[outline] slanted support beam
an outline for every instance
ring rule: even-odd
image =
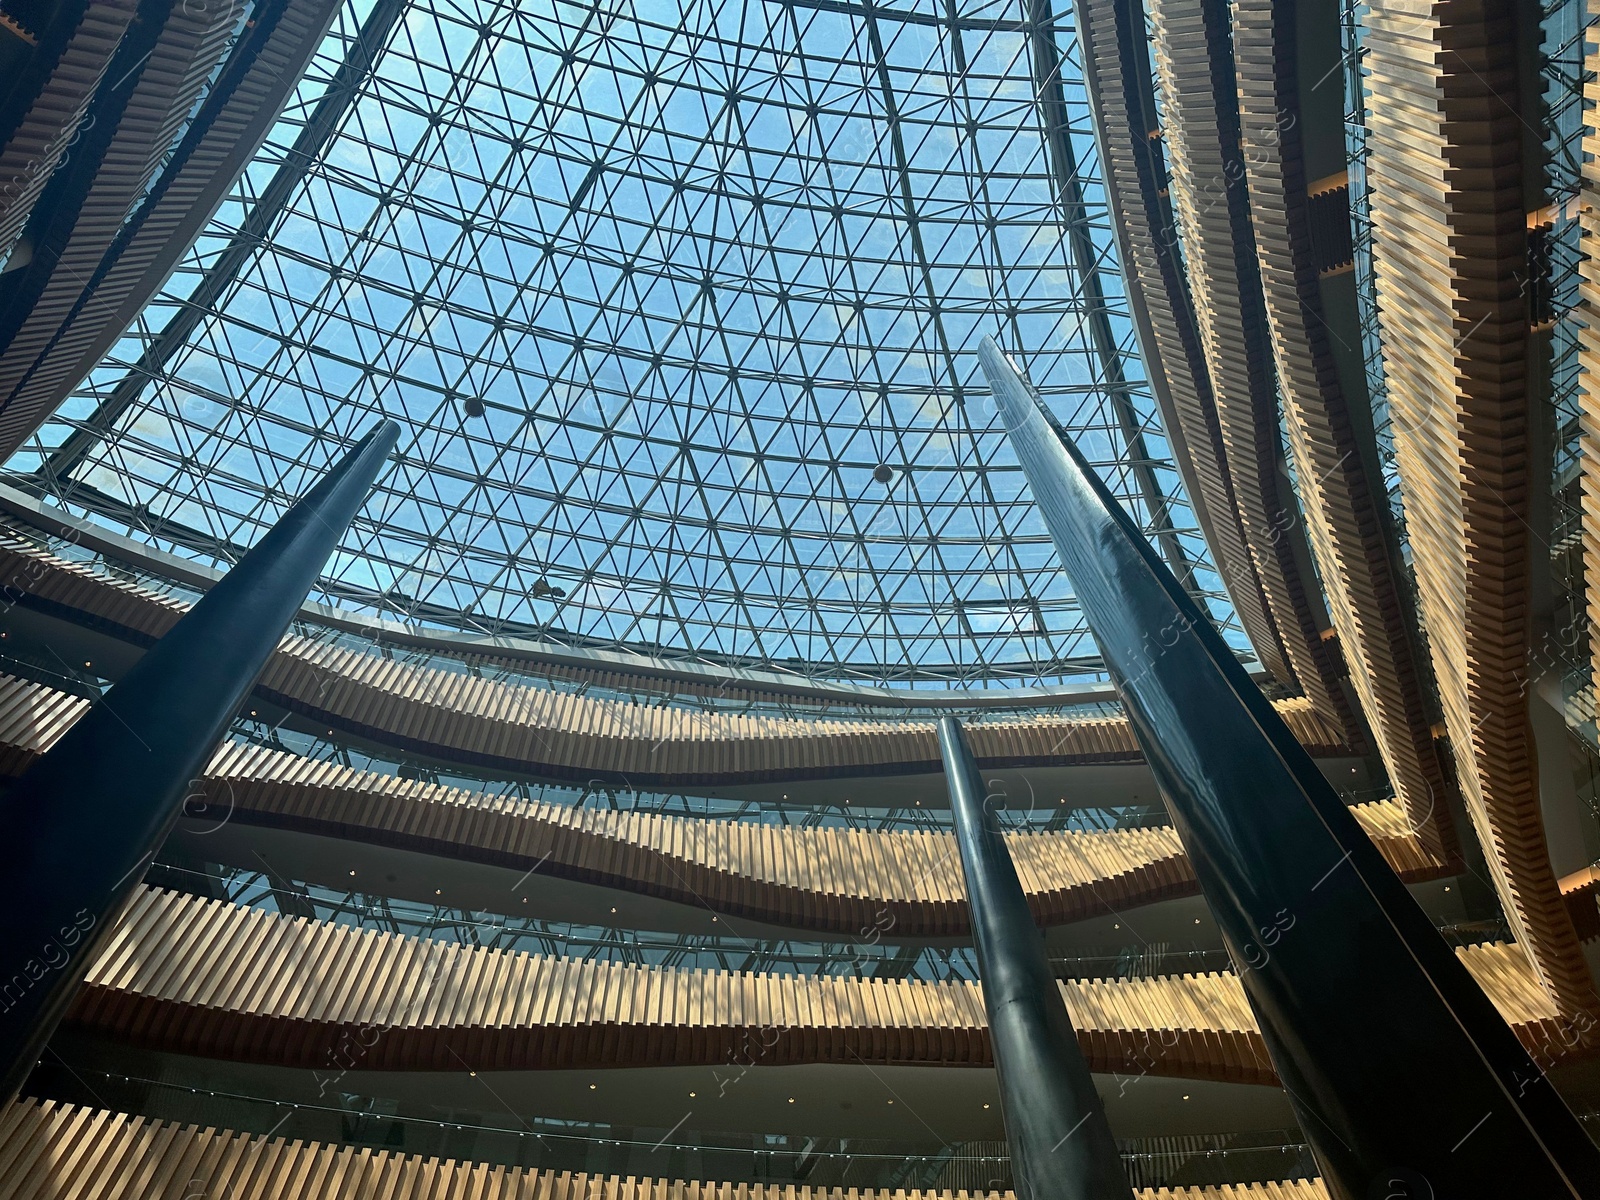
[[[979,351],[1009,437],[1239,973],[1271,1057],[1315,1153],[1332,1200],[1359,1200],[1404,1190],[1416,1195],[1581,1197],[1600,1196],[1600,1153],[1522,1045],[1210,625],[991,339]]]
[[[73,997],[98,946],[179,816],[181,798],[208,758],[366,496],[398,436],[398,425],[386,420],[364,438],[77,723],[0,798],[0,905],[7,914],[0,935],[0,1100],[14,1096]]]
[[[938,734],[967,894],[973,935],[1018,1200],[1126,1200],[1129,1186],[1096,1089],[1044,951],[1043,938],[1033,919],[978,768],[957,718],[943,717]]]

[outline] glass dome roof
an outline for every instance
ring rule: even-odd
[[[1045,0],[749,0],[581,3],[360,0],[344,9],[275,133],[160,297],[10,469],[57,503],[189,557],[224,565],[255,540],[340,449],[385,414],[403,423],[398,459],[327,571],[321,599],[413,622],[902,686],[1045,685],[1096,676],[1099,658],[1009,449],[977,364],[977,339],[990,332],[1025,365],[1048,403],[1243,654],[1247,652],[1197,531],[1141,371],[1114,253],[1072,28]]]

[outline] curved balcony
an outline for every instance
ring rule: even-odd
[[[191,798],[191,805],[235,821],[525,871],[686,903],[710,903],[723,913],[774,925],[854,935],[865,929],[893,928],[897,937],[962,936],[968,931],[964,886],[952,836],[947,832],[782,827],[639,812],[618,812],[497,796],[304,758],[263,747],[229,743],[218,749]],[[1051,926],[1199,892],[1173,828],[1015,832],[1007,838],[1037,921]],[[16,773],[46,748],[88,707],[88,700],[0,674],[0,773]],[[1412,883],[1442,877],[1451,867],[1427,853],[1394,801],[1375,801],[1353,809],[1397,872]]]
[[[711,1183],[498,1165],[360,1146],[243,1133],[48,1101],[22,1100],[0,1111],[0,1160],[8,1164],[7,1194],[47,1200],[109,1200],[125,1195],[127,1172],[204,1190],[192,1194],[279,1195],[380,1195],[392,1200],[616,1200],[806,1200],[977,1200],[980,1195],[1010,1200],[1011,1193],[938,1189],[865,1189],[787,1184]],[[1222,1195],[1234,1200],[1328,1200],[1320,1180],[1302,1180],[1211,1187],[1140,1188],[1131,1192],[1135,1200],[1204,1200]]]
[[[145,887],[101,948],[68,1018],[73,1025],[147,1049],[313,1069],[357,1052],[364,1070],[528,1070],[726,1063],[755,1055],[763,1065],[845,1063],[981,1066],[991,1064],[981,992],[976,983],[762,975],[585,961],[480,949],[278,915]],[[1146,979],[1066,980],[1060,986],[1092,1070],[1270,1085],[1276,1078],[1237,976],[1219,973]],[[1554,1007],[1516,947],[1488,943],[1457,951],[1522,1039],[1553,1063],[1573,1055]]]
[[[705,785],[938,772],[940,768],[933,721],[890,718],[872,721],[747,715],[644,705],[475,675],[470,660],[451,669],[385,656],[375,644],[290,635],[273,655],[256,688],[256,695],[335,730],[445,761],[562,779],[624,781],[645,786]],[[144,647],[160,637],[188,607],[185,602],[126,581],[104,576],[11,536],[0,536],[0,575],[13,580],[4,597]],[[969,729],[974,750],[985,768],[1139,762],[1143,759],[1125,717],[1020,714],[988,717]],[[1322,755],[1350,753],[1303,699],[1286,699],[1276,705],[1301,742]]]

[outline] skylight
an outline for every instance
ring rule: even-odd
[[[328,571],[320,599],[407,621],[906,686],[1047,684],[1096,676],[1100,660],[1009,450],[976,361],[977,339],[990,332],[1027,367],[1047,402],[1241,649],[1143,379],[1117,267],[1069,18],[1046,4],[725,0],[721,3],[361,3],[341,13],[293,107],[163,294],[12,468],[61,504],[188,556],[222,564],[252,542],[348,441],[386,414],[404,425],[398,461]]]

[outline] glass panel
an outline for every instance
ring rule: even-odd
[[[309,159],[289,153],[373,4],[365,0],[342,13],[298,99],[166,291],[13,467],[34,468],[130,378],[138,398],[55,484],[57,501],[185,555],[222,563],[250,544],[346,443],[384,414],[404,425],[398,461],[344,543],[317,598],[410,621],[907,686],[1042,684],[1098,677],[1099,657],[1051,551],[976,365],[976,340],[988,332],[1017,349],[1047,401],[1146,527],[1159,515],[1227,636],[1243,649],[1169,459],[1127,320],[1072,33],[1064,14],[1036,31],[1024,3],[694,2],[426,2],[409,4],[336,127]],[[280,170],[298,179],[233,278],[157,370],[141,364]],[[1035,37],[1048,37],[1066,82],[1064,112],[1037,102]],[[1079,211],[1098,284],[1088,288],[1063,222]],[[1046,121],[1065,122],[1074,163],[1052,163]]]

